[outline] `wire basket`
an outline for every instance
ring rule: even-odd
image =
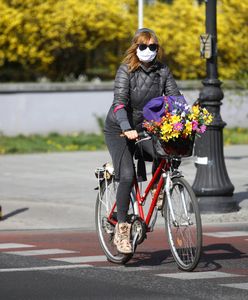
[[[162,140],[155,136],[154,135],[153,140],[154,150],[158,157],[171,156],[184,157],[188,157],[192,155],[194,143],[194,136],[189,137],[191,138],[173,140],[166,142]]]

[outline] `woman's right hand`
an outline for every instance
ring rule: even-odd
[[[130,130],[123,132],[124,136],[131,140],[134,140],[138,138],[138,132],[135,130]]]

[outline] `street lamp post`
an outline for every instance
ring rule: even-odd
[[[236,204],[232,196],[233,195],[234,187],[230,180],[226,169],[223,150],[223,129],[226,124],[222,119],[220,113],[221,100],[223,99],[224,95],[221,88],[221,81],[218,80],[217,61],[217,40],[216,17],[216,0],[205,0],[206,4],[206,34],[204,36],[210,39],[207,49],[209,55],[205,55],[206,61],[206,66],[207,78],[202,81],[203,87],[200,93],[199,98],[200,104],[208,109],[213,115],[214,119],[205,134],[196,139],[195,149],[195,153],[197,157],[196,162],[197,171],[193,186],[193,190],[198,198],[201,211],[218,212],[225,212],[237,210]]]
[[[143,0],[138,0],[138,26],[139,30],[141,28],[143,28]]]

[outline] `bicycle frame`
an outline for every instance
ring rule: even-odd
[[[164,184],[164,180],[163,173],[164,173],[169,170],[170,166],[170,164],[166,159],[162,159],[152,178],[148,184],[145,190],[143,195],[141,195],[140,189],[138,183],[136,175],[134,179],[133,187],[135,191],[135,200],[134,206],[137,202],[137,207],[133,208],[135,209],[135,214],[144,221],[147,227],[147,231],[149,232],[151,228],[149,226],[154,210],[155,209],[157,200],[161,190]],[[157,183],[158,177],[159,179],[157,186],[156,191],[152,199],[147,215],[145,216],[143,207],[147,197],[153,186],[156,181]],[[118,222],[113,218],[113,213],[116,207],[116,202],[115,202],[108,217],[108,221],[114,225]]]

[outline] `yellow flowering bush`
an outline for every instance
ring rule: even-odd
[[[248,1],[228,0],[222,0],[218,2],[217,10],[218,12],[217,24],[218,28],[218,50],[219,72],[221,78],[241,78],[248,77],[248,40],[247,35],[248,13]]]
[[[204,1],[200,6],[195,0],[173,0],[172,5],[158,2],[157,0],[152,10],[148,5],[145,11],[145,26],[153,28],[160,38],[161,43],[165,50],[165,57],[167,62],[173,71],[174,76],[181,79],[192,79],[205,77],[205,60],[200,57],[200,34],[205,33],[205,5]],[[248,64],[248,41],[247,36],[248,12],[248,1],[230,0],[219,0],[217,3],[217,28],[218,50],[218,66],[219,74],[222,79],[233,79],[243,77],[247,74]]]
[[[113,79],[117,67],[123,57],[124,52],[130,44],[131,37],[137,28],[137,0],[38,0],[0,0],[0,80],[35,80],[42,75],[54,80],[62,80],[72,73],[75,77],[92,72],[97,76],[103,72],[108,79]],[[205,6],[204,1],[200,6],[196,0],[174,0],[171,4],[155,1],[151,4],[146,3],[144,9],[144,27],[151,27],[160,38],[161,45],[165,48],[165,58],[175,77],[179,79],[192,79],[205,77],[205,61],[200,58],[199,45],[199,35],[205,32]],[[248,8],[248,2],[236,0],[218,0],[217,7],[219,77],[232,79],[243,77],[247,74],[248,64],[247,14]]]
[[[161,44],[165,50],[165,58],[168,65],[173,71],[173,75],[177,78],[184,79],[192,79],[205,76],[205,66],[204,61],[200,58],[199,41],[200,40],[199,35],[205,32],[204,26],[205,10],[204,5],[198,5],[196,0],[174,0],[172,4],[161,3],[157,1],[152,10],[148,7],[146,7],[145,16],[145,26],[153,28],[159,37]]]
[[[19,0],[0,0],[0,69],[8,68],[10,65],[17,69],[21,66],[22,73],[35,71],[52,79],[61,79],[66,75],[73,73],[79,74],[84,72],[86,68],[88,68],[95,50],[105,44],[105,47],[114,41],[118,44],[129,35],[129,23],[131,23],[131,17],[128,6],[126,8],[123,2],[116,0],[111,1],[111,6],[109,0],[65,0],[61,1],[53,0],[31,0],[27,1]]]

